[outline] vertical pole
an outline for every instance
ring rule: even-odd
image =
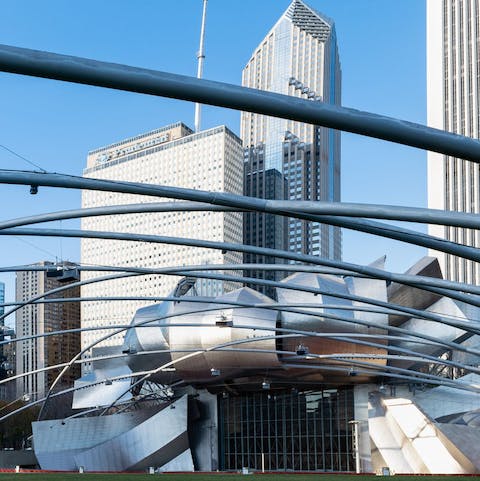
[[[205,26],[206,20],[207,0],[203,0],[203,8],[201,28],[200,37],[200,41],[199,50],[197,54],[198,64],[197,74],[197,78],[202,78],[203,74],[203,67],[205,56],[204,44],[205,38]],[[199,132],[201,125],[201,104],[196,102],[195,107],[195,132]]]
[[[355,461],[355,470],[358,475],[361,471],[360,460],[359,437],[358,425],[359,427],[359,421],[358,421],[353,420],[348,423],[352,425],[353,433],[353,445]]]
[[[266,472],[265,471],[265,454],[263,451],[261,456],[262,458],[262,473]]]

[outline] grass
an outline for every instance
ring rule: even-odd
[[[84,481],[110,481],[117,478],[121,481],[151,481],[157,476],[161,476],[162,481],[276,481],[312,481],[316,480],[323,481],[378,481],[385,480],[385,478],[371,475],[355,475],[333,474],[316,473],[308,474],[292,474],[288,473],[268,474],[255,474],[247,477],[239,474],[167,474],[155,475],[126,473],[118,474],[110,474],[88,473],[83,474],[75,473],[0,473],[0,481],[18,481],[22,479],[30,481],[60,481],[64,479],[71,481],[81,480]],[[428,475],[427,481],[472,481],[471,477],[465,476],[442,476]],[[403,475],[396,479],[399,481],[419,481],[417,476]]]

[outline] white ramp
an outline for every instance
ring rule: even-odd
[[[454,446],[445,437],[430,418],[423,413],[411,400],[402,398],[383,398],[378,394],[371,394],[369,401],[369,426],[372,443],[390,469],[397,473],[436,474],[468,474],[475,473],[476,469],[468,459]],[[374,466],[376,470],[382,466]]]

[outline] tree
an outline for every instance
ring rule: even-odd
[[[27,440],[32,434],[32,422],[36,420],[40,409],[36,406],[33,406],[0,422],[0,448],[9,448],[20,449],[24,448]],[[4,416],[9,413],[14,411],[26,405],[26,403],[21,400],[17,400],[9,403],[6,401],[0,400],[0,417]]]

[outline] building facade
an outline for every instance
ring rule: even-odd
[[[3,364],[6,360],[4,353],[4,346],[0,344],[0,379],[6,378],[6,371],[4,368]],[[2,282],[0,282],[0,316],[3,316],[4,312],[4,308],[3,304],[5,303],[5,284]],[[0,319],[0,341],[4,341],[5,336],[4,335],[4,319]]]
[[[252,197],[277,200],[284,199],[287,191],[287,183],[284,175],[276,169],[265,169],[263,145],[245,149],[244,176],[244,195]],[[288,242],[287,233],[288,222],[287,218],[266,213],[245,212],[244,217],[244,244],[265,248],[286,250]],[[244,270],[244,276],[272,281],[279,281],[284,277],[282,271],[256,269],[252,268]],[[285,260],[270,256],[244,253],[244,262],[248,264],[283,264]],[[273,287],[247,283],[246,285],[271,297],[275,297],[275,291]]]
[[[243,71],[242,86],[275,92],[296,97],[339,105],[341,101],[341,71],[334,22],[299,0],[294,0],[282,16],[255,50]],[[246,150],[245,164],[257,163],[256,154],[261,151],[265,170],[275,169],[286,178],[286,192],[278,194],[277,199],[340,201],[340,133],[334,130],[289,120],[270,117],[243,111],[241,121],[241,134]],[[287,228],[287,247],[289,251],[337,259],[341,258],[341,233],[339,228],[290,218]]]
[[[195,133],[181,122],[174,124],[89,152],[84,177],[176,186],[194,189],[242,194],[242,165],[243,153],[240,139],[224,126]],[[185,212],[148,213],[82,219],[82,229],[87,230],[126,232],[208,240],[242,244],[242,216],[238,213],[189,211]],[[243,255],[233,252],[165,244],[132,242],[94,239],[83,239],[81,246],[81,262],[93,265],[106,265],[153,268],[205,264],[222,264],[241,263]],[[82,286],[82,297],[102,296],[165,296],[171,293],[179,280],[177,276],[150,275],[121,278],[112,281]],[[82,327],[94,327],[129,323],[134,313],[146,301],[123,301],[107,302],[90,301],[82,303]],[[82,208],[121,204],[169,201],[161,198],[106,192],[84,191],[82,195]],[[234,287],[233,283],[204,280],[197,282],[196,289],[199,294],[217,295]],[[113,331],[106,329],[82,333],[82,349]],[[124,331],[100,343],[96,347],[122,345]],[[99,273],[92,272],[81,275],[84,280],[96,277]]]
[[[4,380],[12,373],[13,369],[9,362],[9,348],[5,349],[6,345],[0,344],[0,380]],[[9,400],[12,396],[12,391],[11,387],[12,383],[6,383],[4,384],[0,384],[0,400]],[[5,303],[5,284],[2,282],[0,282],[0,316],[4,316],[3,315],[5,311],[3,304]],[[0,342],[3,342],[5,339],[5,327],[4,318],[0,322]]]
[[[428,125],[437,128],[475,138],[480,138],[480,6],[478,0],[427,0],[427,87]],[[480,212],[480,172],[477,164],[437,153],[428,152],[428,208],[476,213]],[[480,266],[474,262],[441,253],[435,252],[440,262],[445,277],[452,280],[477,284],[480,278]],[[431,235],[466,245],[480,246],[480,234],[474,230],[444,226],[430,226],[428,231]]]
[[[78,332],[35,338],[16,343],[16,375],[39,370],[46,367],[68,362],[80,351],[80,336]],[[75,302],[59,303],[29,304],[16,311],[15,328],[17,337],[33,336],[70,329],[78,329],[80,325],[80,302]],[[26,301],[56,288],[79,280],[77,275],[63,279],[44,270],[17,272],[16,277],[16,302]],[[33,400],[43,398],[59,373],[61,369],[50,369],[22,377],[17,379],[16,389],[17,397]],[[73,365],[65,372],[58,387],[62,389],[73,386],[74,380],[80,376],[80,365]],[[80,294],[79,286],[71,288],[54,294],[54,298],[78,298]],[[41,266],[52,266],[55,270],[55,264],[44,261],[37,264]]]

